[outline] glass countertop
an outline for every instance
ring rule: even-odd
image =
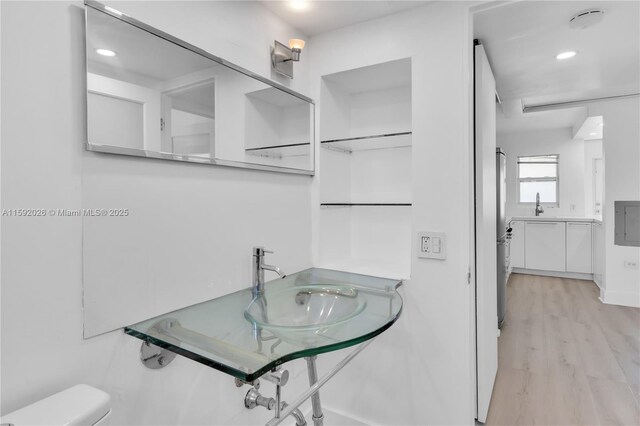
[[[388,329],[399,317],[402,309],[402,299],[396,290],[403,281],[317,268],[312,268],[266,283],[264,296],[253,298],[249,288],[126,327],[125,333],[229,374],[247,382],[252,382],[270,370],[288,361],[349,347],[373,338]]]

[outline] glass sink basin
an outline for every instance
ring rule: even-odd
[[[352,319],[363,311],[367,303],[366,299],[353,287],[333,285],[314,285],[284,288],[271,292],[267,292],[264,296],[258,297],[251,302],[245,311],[245,317],[257,326],[274,332],[283,331],[309,331],[318,330],[324,327],[334,326]]]
[[[125,333],[246,381],[251,382],[277,366],[294,359],[312,356],[353,346],[375,337],[391,327],[399,317],[402,309],[402,299],[397,289],[403,281],[317,268],[312,268],[266,283],[264,296],[253,299],[251,287],[126,327]]]

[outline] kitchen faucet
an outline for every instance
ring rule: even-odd
[[[253,247],[253,271],[252,294],[254,297],[264,295],[264,271],[269,270],[278,274],[281,278],[285,278],[286,276],[277,266],[268,265],[263,263],[265,253],[273,253],[273,252],[265,250],[264,247]]]
[[[535,216],[540,216],[540,214],[544,213],[544,210],[540,202],[540,195],[538,191],[536,194],[536,199]]]

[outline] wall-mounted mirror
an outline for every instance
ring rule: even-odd
[[[88,150],[101,152],[312,175],[314,168],[314,104],[312,100],[287,88],[234,65],[99,3],[86,1],[86,15]]]

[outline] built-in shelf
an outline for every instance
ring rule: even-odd
[[[363,206],[387,206],[394,207],[398,206],[405,207],[409,207],[413,205],[410,203],[321,203],[321,207],[340,207]]]
[[[408,147],[412,145],[411,137],[412,133],[410,130],[406,132],[400,132],[384,134],[352,137],[338,139],[322,140],[320,146],[330,149],[342,151],[350,153],[354,151],[371,150]]]
[[[249,155],[275,157],[292,156],[299,156],[310,155],[309,142],[305,142],[303,143],[299,143],[278,145],[266,146],[264,147],[248,148],[244,151]]]

